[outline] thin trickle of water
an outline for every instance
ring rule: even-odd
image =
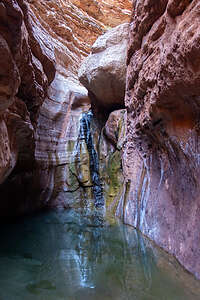
[[[103,192],[99,173],[99,162],[98,155],[95,149],[93,140],[91,132],[91,124],[93,117],[92,111],[89,111],[85,113],[84,112],[80,121],[80,134],[79,139],[84,139],[87,146],[88,151],[90,160],[90,172],[93,185],[93,192],[95,200],[95,207],[102,207],[104,204]]]

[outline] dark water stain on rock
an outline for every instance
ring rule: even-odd
[[[80,134],[79,138],[85,140],[87,147],[89,155],[90,161],[90,169],[91,177],[93,185],[93,192],[95,199],[95,207],[102,207],[104,204],[103,192],[99,173],[99,162],[98,155],[95,149],[91,132],[91,124],[93,117],[92,111],[83,114],[82,118],[80,122]]]

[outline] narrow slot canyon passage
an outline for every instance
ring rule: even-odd
[[[199,122],[200,110],[200,0],[98,0],[50,0],[46,1],[32,0],[1,0],[0,5],[0,237],[0,300],[173,300],[200,300],[200,294],[200,186],[199,182],[200,168]]]

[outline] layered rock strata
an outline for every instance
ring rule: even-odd
[[[72,37],[69,43],[64,40],[66,47],[62,51],[57,52],[57,45],[54,46],[57,54],[56,59],[56,76],[48,91],[48,96],[41,107],[38,122],[36,148],[36,158],[40,173],[37,177],[39,181],[38,197],[39,201],[51,207],[76,207],[85,206],[92,207],[94,203],[93,199],[96,189],[101,191],[103,182],[99,179],[96,180],[91,167],[91,154],[87,144],[87,134],[92,136],[92,146],[99,160],[99,137],[101,134],[101,130],[105,123],[106,119],[102,122],[92,117],[88,132],[85,137],[80,133],[86,129],[82,128],[84,117],[86,122],[90,123],[89,119],[91,100],[88,96],[88,92],[80,83],[77,75],[80,64],[83,59],[88,53],[92,44],[98,35],[104,32],[107,26],[103,22],[98,20],[98,13],[95,20],[87,11],[86,6],[86,2],[81,2],[81,10],[77,10],[78,4],[69,2],[65,2],[63,9],[66,13],[63,18],[67,18],[67,10],[73,10],[73,15],[71,17],[73,22],[68,24],[71,28]],[[121,11],[118,16],[125,16],[125,21],[130,15],[130,10]],[[98,163],[94,163],[95,173],[100,177]],[[45,5],[55,8],[57,4],[56,0],[51,3],[46,3]],[[115,20],[115,15],[111,9],[110,14]],[[76,51],[73,47],[77,45],[77,49],[83,51]],[[74,13],[78,13],[77,17],[73,19]],[[99,2],[103,9],[104,3]],[[49,22],[47,17],[44,22]],[[84,199],[89,199],[86,204]],[[69,52],[68,47],[73,50]],[[77,40],[80,45],[76,44]],[[125,74],[123,74],[124,78],[125,83]],[[104,14],[108,13],[104,10]]]
[[[53,59],[48,48],[45,48],[34,33],[26,6],[24,2],[11,0],[12,1],[1,1],[0,6],[0,85],[0,134],[1,138],[0,157],[0,183],[2,184],[0,188],[1,198],[0,206],[2,215],[10,214],[23,213],[25,209],[22,191],[25,191],[27,187],[26,182],[30,178],[34,168],[34,157],[35,143],[34,130],[39,109],[46,95],[48,86],[52,81],[55,75],[55,71]],[[6,179],[15,168],[12,178]],[[21,196],[17,198],[16,191],[20,191]],[[3,182],[7,179],[7,183]]]
[[[99,2],[101,8],[99,12],[105,16],[100,19],[98,14],[92,16],[88,10],[88,3],[81,2],[81,6],[73,1],[38,1],[8,0],[0,3],[0,87],[0,134],[1,138],[0,159],[0,194],[2,199],[6,198],[7,202],[1,201],[1,215],[16,215],[32,211],[38,208],[44,207],[58,197],[59,190],[66,191],[65,171],[69,173],[68,165],[69,155],[73,149],[72,145],[79,135],[80,123],[83,113],[89,110],[90,104],[86,89],[81,86],[77,78],[77,71],[81,61],[90,51],[91,46],[99,35],[105,32],[108,26],[112,26],[120,23],[121,18],[126,22],[130,15],[130,1],[126,1],[127,9],[122,5],[119,10],[108,10],[108,3]],[[69,178],[74,182],[72,186],[77,188],[81,185],[75,175]],[[104,22],[109,11],[110,25]]]
[[[198,181],[200,168],[199,161],[199,133],[200,93],[200,4],[198,0],[186,1],[163,0],[159,1],[145,1],[141,0],[134,3],[134,13],[130,27],[130,37],[128,55],[128,66],[126,100],[127,116],[127,140],[123,156],[123,163],[126,180],[125,191],[126,195],[121,203],[123,210],[119,209],[118,214],[122,216],[125,223],[135,226],[159,245],[172,254],[190,271],[200,278],[200,265],[199,261],[200,249],[199,229],[200,225],[200,186]]]
[[[97,39],[93,46],[90,55],[83,61],[78,74],[81,82],[88,90],[91,101],[91,105],[94,116],[91,125],[92,134],[98,160],[98,173],[102,189],[103,200],[107,211],[112,214],[116,211],[123,189],[122,156],[122,149],[125,138],[126,120],[126,109],[117,110],[115,109],[124,107],[125,86],[126,78],[126,65],[129,23],[125,23],[108,31]]]
[[[132,9],[132,1],[128,0],[106,0],[102,1],[90,0],[71,0],[71,3],[75,4],[79,9],[81,9],[85,12],[90,16],[97,20],[107,28],[112,27],[114,27],[122,23],[128,22],[130,19],[130,13]]]

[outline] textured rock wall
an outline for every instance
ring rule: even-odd
[[[45,96],[48,85],[54,79],[55,70],[52,59],[49,53],[45,53],[33,32],[26,5],[23,1],[16,1],[1,1],[0,6],[0,12],[1,16],[0,23],[1,43],[0,54],[1,76],[0,85],[1,105],[0,103],[1,112],[5,111],[15,100],[16,102],[15,96],[23,100],[26,104],[31,114],[32,121],[36,120],[38,108],[40,107]]]
[[[82,116],[90,109],[90,101],[87,90],[79,83],[77,73],[83,58],[89,54],[92,45],[99,35],[105,32],[108,27],[106,20],[109,13],[110,22],[109,26],[113,26],[122,22],[121,20],[127,21],[130,17],[130,1],[126,1],[123,6],[120,1],[115,2],[116,7],[121,5],[121,9],[115,10],[111,9],[107,2],[101,1],[98,2],[99,10],[92,15],[88,9],[90,2],[96,5],[97,1],[81,1],[81,3],[74,1],[54,1],[42,3],[39,1],[30,5],[34,12],[40,11],[40,17],[43,21],[43,27],[48,28],[52,39],[50,43],[54,49],[56,65],[56,76],[48,91],[48,94],[40,111],[38,122],[36,146],[36,159],[39,166],[38,183],[39,188],[38,193],[39,202],[46,203],[50,206],[72,207],[86,204],[80,199],[93,198],[93,182],[91,176],[89,152],[87,148],[86,141],[80,136]],[[92,121],[91,126],[91,130],[95,133],[93,139],[95,151],[98,152],[99,137],[101,130],[99,122]],[[50,18],[46,15],[45,11],[49,12]],[[92,205],[90,200],[88,205]],[[99,18],[100,15],[105,17]]]
[[[6,215],[8,211],[10,215],[24,211],[23,202],[23,195],[17,199],[16,190],[25,190],[27,179],[30,178],[34,168],[34,155],[35,145],[34,130],[39,109],[46,95],[48,86],[53,80],[55,73],[54,62],[47,48],[43,46],[32,28],[26,4],[22,1],[9,0],[11,1],[0,1],[0,86],[0,155],[0,183],[3,183],[0,188],[1,197],[0,206],[2,215]],[[4,183],[13,170],[15,169],[12,178],[8,179],[7,183]],[[9,195],[7,192],[7,184]]]
[[[200,278],[200,241],[199,236],[200,218],[199,151],[200,73],[200,4],[198,0],[189,1],[179,0],[145,1],[134,1],[134,14],[131,21],[128,57],[127,91],[125,100],[127,108],[127,140],[123,156],[123,162],[126,181],[124,192],[125,196],[117,213],[123,217],[125,222],[136,227],[162,247],[177,257],[180,262],[190,271]]]
[[[109,28],[130,20],[131,0],[81,1],[76,0],[66,1],[44,1],[2,0],[0,4],[0,181],[0,207],[1,215],[16,215],[33,211],[42,207],[98,207],[104,195],[107,209],[121,217],[125,223],[135,226],[166,250],[176,256],[186,268],[200,278],[200,266],[199,262],[200,248],[199,234],[200,218],[199,158],[200,70],[200,4],[198,0],[135,0],[130,30],[127,62],[128,66],[127,83],[125,102],[127,110],[113,111],[105,122],[111,110],[123,107],[124,82],[113,93],[113,85],[117,80],[112,80],[106,97],[101,92],[105,84],[99,81],[104,75],[96,76],[95,81],[99,86],[96,91],[91,89],[91,82],[85,84],[89,91],[79,84],[77,72],[82,59],[88,55],[95,40]],[[92,49],[93,55],[103,51],[113,57],[111,48],[104,37]],[[91,100],[99,103],[102,111],[96,110],[94,119],[90,111]],[[115,36],[111,44],[116,48],[120,34]],[[86,77],[90,77],[91,69]]]
[[[124,103],[126,76],[126,65],[129,23],[124,23],[109,30],[103,35],[99,37],[93,45],[90,55],[83,61],[78,73],[80,82],[88,89],[91,102],[91,106],[93,114],[93,119],[91,123],[91,133],[96,155],[98,160],[97,164],[96,173],[97,180],[96,185],[97,190],[101,190],[101,201],[95,199],[95,203],[105,204],[106,211],[110,217],[114,214],[121,198],[123,190],[123,183],[124,179],[122,169],[122,148],[125,140],[126,122],[126,109],[117,110],[115,109],[124,107]],[[85,159],[86,165],[91,165],[91,159],[88,154],[89,161]],[[88,170],[87,174],[92,175],[92,170]],[[92,163],[92,169],[94,169],[94,163]],[[78,155],[79,159],[82,156]],[[76,146],[80,150],[81,148]],[[84,160],[82,159],[82,165]]]
[[[83,58],[89,54],[91,46],[99,35],[105,32],[108,28],[129,20],[131,1],[115,1],[115,9],[112,2],[102,1],[55,1],[44,1],[6,0],[0,2],[0,132],[0,189],[1,199],[7,198],[7,201],[0,201],[1,215],[14,215],[32,211],[43,206],[52,205],[68,206],[71,200],[66,204],[64,200],[67,196],[70,200],[71,191],[77,190],[77,199],[83,198],[78,188],[87,185],[80,176],[86,176],[89,161],[87,151],[81,148],[80,153],[83,157],[79,158],[76,150],[78,138],[80,134],[80,123],[83,113],[88,111],[90,107],[90,100],[87,95],[87,90],[80,85],[77,76],[78,69]],[[92,184],[88,175],[88,182],[90,195]],[[80,168],[84,170],[83,174],[77,177],[80,172]],[[109,14],[109,22],[106,20]]]
[[[99,145],[99,156],[100,172],[101,180],[103,184],[104,198],[105,203],[106,211],[108,215],[115,215],[117,208],[120,204],[121,200],[121,197],[123,197],[123,190],[124,178],[122,166],[122,152],[123,147],[126,137],[126,120],[127,114],[125,109],[113,111],[110,115],[105,125],[102,130]]]
[[[78,8],[82,9],[85,12],[90,16],[97,20],[106,27],[114,27],[122,23],[129,21],[130,17],[130,12],[132,9],[132,1],[128,0],[107,0],[103,1],[89,0],[71,0],[71,3],[75,4]]]

